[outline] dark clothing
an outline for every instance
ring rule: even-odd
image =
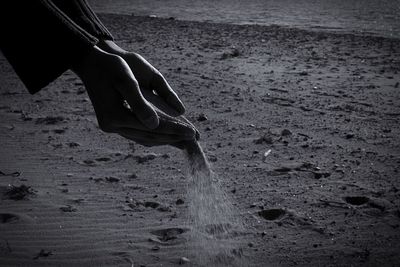
[[[91,9],[86,0],[1,0],[0,5],[0,29],[1,33],[0,46],[1,50],[29,91],[33,94],[50,83],[80,60],[95,46],[99,39],[112,40],[112,36]]]

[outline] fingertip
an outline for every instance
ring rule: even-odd
[[[181,105],[177,105],[176,110],[178,111],[179,115],[183,115],[184,114],[186,110],[185,106],[181,103],[179,104]]]
[[[186,109],[182,102],[179,100],[178,99],[176,106],[176,110],[181,114],[179,115],[183,115],[185,113]]]
[[[181,122],[175,122],[175,126],[173,126],[174,132],[174,134],[181,136],[182,139],[185,140],[194,140],[196,137],[196,130],[192,127],[191,126]]]
[[[184,105],[177,96],[173,95],[172,95],[167,98],[167,102],[178,112],[178,115],[183,115],[185,113],[186,109]]]

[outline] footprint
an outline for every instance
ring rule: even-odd
[[[267,220],[271,221],[281,219],[286,213],[286,211],[282,209],[268,209],[266,210],[262,210],[258,212],[258,215],[262,217]]]
[[[106,162],[111,161],[111,158],[107,157],[102,157],[94,159],[99,162]]]
[[[360,196],[348,196],[343,199],[347,202],[346,203],[353,205],[358,206],[368,203],[366,202],[369,202],[369,198],[368,197]]]
[[[5,193],[6,198],[14,200],[20,200],[27,199],[30,195],[34,195],[35,193],[35,191],[29,186],[23,184],[19,186],[13,186],[9,187],[7,191]]]
[[[0,223],[12,223],[19,220],[20,219],[18,215],[13,214],[9,213],[0,213]]]
[[[172,240],[177,239],[179,235],[184,233],[188,231],[188,229],[178,228],[165,228],[167,229],[162,229],[151,231],[150,233],[158,237],[159,240],[165,242]]]

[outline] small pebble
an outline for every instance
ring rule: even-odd
[[[160,247],[156,245],[152,247],[151,250],[156,251],[160,250]]]
[[[265,231],[260,234],[263,236],[263,237],[267,235],[267,233]]]
[[[106,179],[105,177],[106,181],[112,183],[118,182],[121,180],[119,178],[111,177],[106,177]]]
[[[204,121],[208,120],[208,117],[204,114],[200,114],[197,119],[197,121],[201,122]]]
[[[287,129],[283,129],[281,133],[282,136],[288,136],[292,135],[292,132],[291,131]]]
[[[190,260],[189,259],[185,257],[181,257],[179,261],[179,264],[182,265],[190,262]]]

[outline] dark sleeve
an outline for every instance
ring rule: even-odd
[[[80,60],[93,48],[98,41],[98,39],[87,32],[75,23],[50,0],[2,0],[0,3],[0,48],[5,56],[28,89],[30,93],[35,93],[47,85]]]
[[[55,5],[70,18],[77,24],[81,27],[86,31],[99,39],[108,40],[113,40],[112,35],[100,20],[91,8],[86,0],[52,0]]]

